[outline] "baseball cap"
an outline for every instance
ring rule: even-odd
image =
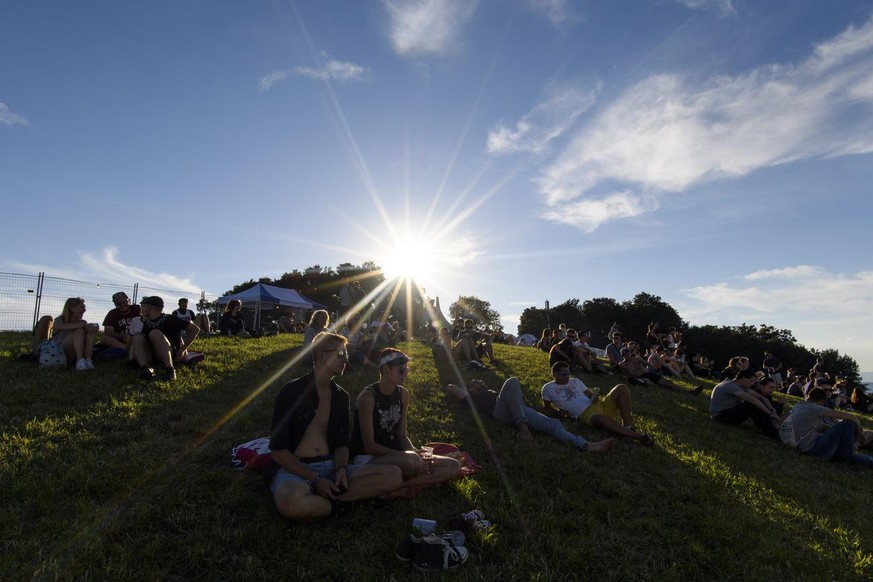
[[[143,305],[151,305],[163,309],[164,303],[161,297],[157,296],[147,296],[142,298],[143,299],[139,302]]]

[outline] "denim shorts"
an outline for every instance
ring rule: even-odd
[[[303,463],[308,468],[321,478],[335,481],[336,477],[333,459],[311,463]],[[279,485],[287,481],[295,481],[308,484],[308,480],[298,475],[291,473],[280,466],[273,477],[271,485],[271,492],[274,493]],[[352,477],[357,469],[363,465],[350,463],[346,467],[346,473],[348,478]]]

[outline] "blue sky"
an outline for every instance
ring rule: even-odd
[[[641,290],[660,295],[693,324],[768,324],[791,329],[807,347],[840,349],[873,371],[870,187],[873,180],[873,10],[869,2],[653,0],[600,1],[521,0],[192,2],[7,2],[0,9],[0,191],[6,204],[0,270],[110,282],[140,281],[159,286],[221,293],[241,281],[319,264],[406,261],[445,308],[461,293],[489,300],[512,331],[524,307],[594,297],[630,298]]]

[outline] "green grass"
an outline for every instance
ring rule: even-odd
[[[273,398],[281,383],[304,372],[303,366],[285,367],[297,354],[299,335],[244,340],[208,338],[196,342],[209,358],[194,370],[182,370],[176,383],[142,382],[115,363],[101,364],[94,373],[41,369],[12,359],[28,343],[25,334],[0,334],[0,579],[190,580],[195,579],[431,579],[395,559],[393,552],[414,517],[432,518],[443,524],[460,512],[480,507],[495,526],[470,542],[471,557],[452,579],[508,579],[683,580],[750,579],[833,580],[873,578],[872,472],[803,457],[747,427],[724,427],[707,418],[708,392],[697,398],[657,388],[632,388],[638,425],[658,440],[650,450],[622,440],[611,455],[587,455],[538,435],[532,442],[517,439],[515,430],[483,419],[484,436],[471,412],[448,403],[438,386],[452,378],[451,370],[437,370],[427,346],[413,341],[400,346],[412,355],[410,433],[417,444],[430,439],[457,443],[485,468],[477,475],[380,508],[365,504],[346,515],[313,523],[291,523],[277,516],[265,483],[254,473],[234,470],[228,459],[232,446],[268,433]],[[510,373],[523,380],[531,405],[539,402],[539,388],[548,378],[547,355],[532,349],[496,346],[502,369],[478,374],[496,389]],[[353,397],[376,377],[370,372],[349,372],[339,381]],[[608,389],[613,382],[606,376],[582,376],[586,383]],[[584,427],[583,435],[597,440],[606,436]]]

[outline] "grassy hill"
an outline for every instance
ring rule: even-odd
[[[469,411],[448,402],[438,387],[452,378],[450,370],[437,370],[426,345],[413,341],[400,346],[414,357],[408,387],[412,394],[409,431],[417,445],[429,440],[454,442],[469,452],[485,469],[474,476],[380,508],[368,504],[342,516],[315,523],[291,523],[277,516],[265,483],[254,473],[235,470],[229,462],[232,446],[268,433],[273,398],[279,386],[305,369],[292,363],[301,337],[288,335],[246,340],[207,338],[197,342],[209,358],[195,370],[182,370],[176,383],[142,382],[115,363],[99,364],[97,371],[45,370],[12,359],[28,343],[25,334],[1,333],[0,348],[0,580],[64,578],[183,580],[208,579],[412,579],[428,577],[394,558],[395,544],[407,534],[413,517],[436,519],[443,527],[450,516],[479,507],[495,526],[470,542],[470,560],[450,576],[454,579],[502,579],[689,580],[750,579],[833,580],[873,578],[873,472],[806,458],[746,427],[717,426],[707,415],[709,387],[698,398],[657,388],[631,387],[638,426],[658,440],[652,449],[621,440],[610,455],[585,454],[539,435],[532,441],[518,440],[515,430],[484,418],[480,425]],[[476,374],[497,390],[505,376],[517,375],[525,385],[529,403],[537,406],[541,384],[549,379],[546,354],[529,348],[495,346],[502,368]],[[353,397],[376,378],[371,372],[350,372],[339,380]],[[608,390],[616,381],[610,376],[580,376],[587,384]],[[567,424],[594,441],[606,435]]]

